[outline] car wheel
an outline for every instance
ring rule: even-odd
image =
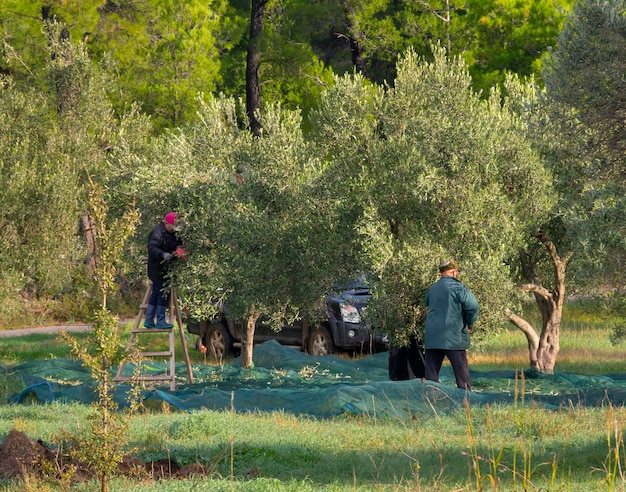
[[[207,348],[209,354],[216,359],[220,360],[231,353],[233,349],[233,338],[227,328],[223,323],[217,321],[210,323],[204,336],[204,344]]]
[[[318,356],[329,355],[335,352],[335,345],[331,334],[328,328],[324,326],[313,328],[310,334],[308,351],[310,355]]]

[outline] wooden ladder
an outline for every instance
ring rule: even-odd
[[[158,328],[152,328],[148,329],[143,327],[143,323],[146,310],[152,289],[152,282],[149,282],[143,300],[140,304],[139,311],[134,323],[129,340],[126,346],[126,351],[130,350],[138,334],[154,334],[167,333],[169,336],[169,351],[162,351],[142,352],[138,354],[141,358],[156,357],[169,357],[169,372],[166,368],[166,374],[136,377],[122,376],[127,362],[123,361],[118,368],[114,381],[118,382],[131,380],[148,381],[170,381],[170,390],[175,391],[175,336],[174,332],[177,325],[184,354],[189,384],[193,384],[193,377],[182,321],[175,289],[172,288],[170,294],[169,314],[170,322],[173,317],[176,323],[175,327],[162,329]]]

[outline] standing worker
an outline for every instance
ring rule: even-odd
[[[164,290],[164,285],[170,262],[178,256],[183,256],[182,241],[175,235],[180,229],[177,223],[178,214],[174,212],[169,212],[160,223],[155,226],[148,238],[148,276],[152,283],[152,291],[146,311],[146,316],[143,327],[150,328],[172,329],[173,325],[167,322],[166,313],[169,301],[170,289]]]
[[[477,300],[468,288],[458,280],[459,270],[458,264],[453,260],[446,260],[439,265],[440,279],[430,287],[426,293],[425,302],[428,309],[425,325],[425,349],[426,353],[425,372],[425,379],[433,381],[439,381],[439,373],[445,356],[450,361],[456,380],[457,387],[467,390],[471,390],[470,376],[467,358],[467,350],[470,345],[470,331],[477,319],[479,311],[479,306]]]

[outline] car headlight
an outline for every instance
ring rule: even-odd
[[[360,315],[357,308],[349,304],[342,303],[340,306],[341,317],[344,322],[353,323],[360,323],[361,319]]]

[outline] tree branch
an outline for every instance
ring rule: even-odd
[[[544,231],[541,230],[535,235],[544,246],[547,250],[552,260],[555,265],[562,264],[564,269],[568,263],[571,259],[573,255],[573,251],[566,253],[562,258],[558,255],[556,247]]]
[[[504,312],[511,322],[524,333],[527,339],[528,345],[530,363],[531,367],[537,367],[537,355],[540,338],[531,324],[521,317],[513,313],[510,309],[506,308]]]
[[[446,17],[442,16],[434,7],[429,4],[429,2],[422,0],[418,0],[418,2],[428,9],[430,12],[442,21],[449,24],[450,20],[449,15],[449,10],[448,12],[448,16]]]
[[[526,284],[518,285],[518,287],[525,292],[537,294],[538,295],[548,302],[552,300],[552,293],[548,289],[538,284],[530,283]]]

